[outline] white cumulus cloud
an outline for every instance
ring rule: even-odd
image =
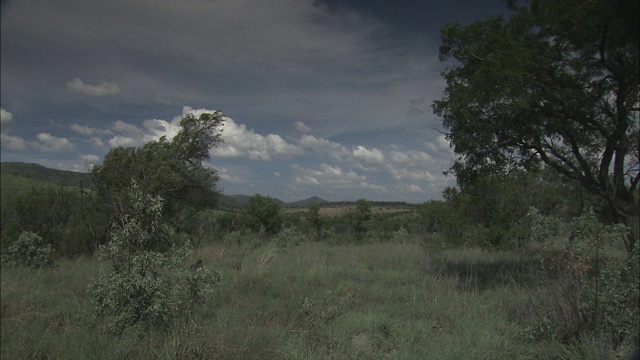
[[[303,133],[307,133],[312,131],[312,129],[301,121],[295,121],[294,123],[294,127],[296,131]]]
[[[66,84],[68,88],[74,91],[85,95],[94,96],[109,96],[118,94],[120,90],[117,84],[113,83],[105,82],[104,81],[97,85],[91,85],[84,83],[81,79],[76,78]]]
[[[246,182],[241,178],[241,177],[234,174],[228,169],[224,167],[217,167],[216,170],[218,175],[221,180],[237,184]]]
[[[101,161],[101,159],[99,156],[91,154],[82,154],[84,155],[80,155],[80,157],[83,161],[88,162],[93,164]]]
[[[12,113],[7,111],[4,109],[0,108],[0,123],[3,125],[11,123],[13,119],[13,115]]]
[[[350,153],[348,149],[344,146],[338,143],[328,140],[316,137],[312,135],[304,135],[298,140],[298,144],[304,148],[307,148],[312,150],[316,153],[322,156],[327,156],[335,160],[342,160],[346,158]]]
[[[11,135],[4,133],[0,133],[0,142],[2,147],[13,150],[23,150],[27,148],[25,140],[20,137]]]
[[[343,170],[342,168],[322,163],[318,169],[310,169],[297,165],[293,165],[292,169],[298,174],[295,179],[296,183],[303,185],[322,186],[327,188],[344,189],[364,189],[387,190],[382,186],[369,182],[366,176],[359,174],[352,170]]]
[[[31,141],[31,147],[44,152],[66,152],[75,150],[75,145],[67,138],[57,137],[47,133],[40,133],[36,135],[36,141]]]
[[[297,183],[305,185],[311,185],[315,186],[320,185],[320,183],[315,177],[308,175],[300,175],[302,176],[297,176],[295,180],[296,182]]]
[[[367,164],[380,164],[384,162],[385,158],[384,153],[379,150],[374,148],[370,150],[363,146],[356,146],[352,151],[352,155],[357,161],[366,163]]]
[[[79,134],[92,136],[93,135],[112,135],[113,133],[111,130],[107,129],[100,129],[88,126],[89,125],[81,125],[73,123],[69,126],[71,130]]]
[[[119,146],[126,147],[134,147],[140,145],[141,145],[141,141],[138,140],[131,137],[116,135],[107,141],[110,147],[114,148]]]
[[[280,136],[275,134],[269,134],[264,136],[246,127],[246,125],[236,123],[232,118],[226,118],[222,128],[222,138],[223,142],[214,152],[214,156],[227,157],[246,157],[253,160],[262,160],[267,161],[271,160],[273,156],[280,156],[301,155],[304,151],[301,147],[288,142]]]
[[[427,148],[432,151],[437,152],[450,156],[454,156],[455,154],[449,142],[444,135],[439,135],[432,141],[426,143]]]
[[[406,186],[409,191],[412,192],[416,193],[420,193],[424,192],[422,188],[419,186],[415,184],[410,184]]]

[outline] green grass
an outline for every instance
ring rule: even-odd
[[[16,175],[5,173],[0,173],[0,192],[2,195],[0,200],[3,211],[6,210],[16,196],[17,195],[27,191],[31,191],[33,189],[39,189],[53,186],[52,184],[37,180],[29,179]]]
[[[245,245],[210,244],[197,250],[193,258],[203,259],[205,266],[222,272],[225,277],[205,304],[167,332],[156,331],[113,335],[101,331],[99,324],[92,316],[87,286],[99,272],[99,262],[89,258],[61,261],[56,268],[36,270],[19,268],[1,270],[1,359],[82,359],[428,359],[528,359],[567,358],[587,354],[612,356],[612,351],[599,350],[596,341],[567,346],[550,341],[532,342],[521,332],[531,318],[531,289],[521,273],[523,257],[517,253],[489,252],[473,249],[449,250],[429,257],[417,243],[380,243],[360,245],[332,245],[320,242],[304,242],[300,246],[283,248],[270,244],[250,248],[245,254]]]

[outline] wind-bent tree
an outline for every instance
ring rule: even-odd
[[[104,203],[117,206],[116,212],[127,212],[131,206],[124,201],[131,190],[132,179],[134,179],[142,192],[151,196],[162,197],[165,201],[163,208],[163,217],[174,226],[179,226],[188,218],[200,210],[215,204],[217,175],[214,169],[205,165],[205,161],[210,158],[210,150],[220,143],[220,127],[223,121],[223,114],[219,112],[209,112],[197,117],[189,113],[180,121],[181,129],[171,141],[163,137],[156,141],[147,142],[141,148],[129,147],[118,147],[113,149],[106,155],[102,165],[95,166],[92,170],[92,175],[99,197]]]
[[[534,0],[529,7],[516,7],[513,16],[506,20],[497,16],[463,27],[457,24],[446,25],[442,31],[441,60],[456,59],[454,64],[443,72],[447,85],[444,97],[433,104],[434,113],[442,118],[448,139],[459,157],[452,168],[462,189],[480,176],[488,174],[506,174],[516,168],[527,168],[542,162],[569,179],[575,180],[587,190],[605,199],[619,221],[632,227],[627,248],[632,249],[639,236],[638,184],[640,180],[639,85],[639,59],[637,39],[638,26],[629,26],[627,21],[619,21],[620,10],[616,1],[588,0]]]

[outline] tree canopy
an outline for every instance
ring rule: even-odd
[[[179,224],[199,210],[215,204],[217,175],[216,170],[204,164],[210,155],[210,150],[220,143],[220,127],[223,121],[223,114],[219,112],[209,112],[197,117],[188,113],[180,122],[181,130],[170,141],[165,137],[145,143],[142,147],[118,147],[113,149],[106,155],[102,165],[95,166],[92,170],[92,176],[101,200],[108,204],[126,207],[127,193],[131,190],[132,180],[135,180],[141,191],[152,196],[159,196],[164,199],[163,216],[175,226]]]
[[[263,196],[259,194],[256,194],[250,198],[249,205],[246,211],[245,218],[245,222],[247,226],[255,231],[263,231],[269,235],[275,235],[279,233],[283,225],[283,220],[282,209],[276,200],[267,196]]]
[[[639,102],[639,57],[636,31],[631,31],[628,22],[619,22],[620,9],[608,1],[568,1],[533,0],[530,7],[514,7],[514,13],[510,18],[494,17],[464,27],[457,24],[449,24],[442,29],[441,60],[453,59],[457,61],[443,72],[447,85],[444,97],[433,104],[434,113],[442,118],[448,139],[459,157],[452,168],[463,188],[479,177],[490,174],[507,174],[516,168],[531,168],[543,163],[569,179],[578,181],[585,189],[605,199],[618,218],[632,227],[632,240],[637,242],[639,210],[635,197],[640,179],[640,137],[638,120]]]

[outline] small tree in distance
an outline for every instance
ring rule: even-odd
[[[353,220],[353,229],[357,237],[360,238],[366,234],[368,230],[367,222],[371,219],[372,216],[371,203],[364,199],[359,199],[356,203],[356,209]]]
[[[308,209],[307,213],[306,218],[314,227],[316,234],[316,240],[320,240],[321,236],[322,220],[319,213],[320,208],[320,204],[311,204]]]
[[[244,221],[247,226],[256,232],[263,231],[269,235],[275,235],[279,233],[283,225],[283,220],[282,209],[275,199],[264,195],[256,194],[250,198],[249,205],[244,217]]]

